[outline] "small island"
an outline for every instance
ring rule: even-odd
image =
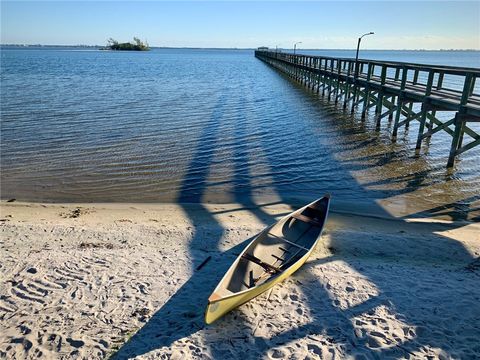
[[[120,43],[112,38],[108,39],[107,42],[107,46],[101,49],[102,50],[128,51],[146,51],[150,50],[149,46],[147,42],[142,42],[139,38],[135,37],[134,37],[132,42]]]

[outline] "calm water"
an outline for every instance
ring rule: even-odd
[[[415,124],[406,134],[402,129],[400,141],[392,145],[389,139],[389,125],[386,119],[380,133],[375,133],[372,118],[364,122],[295,84],[254,57],[252,51],[200,50],[156,50],[139,53],[62,49],[4,49],[1,54],[1,197],[23,200],[88,202],[235,201],[246,203],[262,200],[305,201],[327,192],[332,192],[338,201],[371,203],[390,202],[403,206],[406,212],[437,211],[439,206],[449,204],[466,213],[480,196],[479,148],[464,153],[452,175],[445,168],[451,138],[445,134],[433,137],[419,159],[413,159],[416,134]],[[395,52],[365,51],[361,57],[380,59],[476,67],[480,67],[479,52]],[[349,56],[354,53],[332,51],[321,54],[333,56]]]

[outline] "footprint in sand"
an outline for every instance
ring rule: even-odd
[[[82,299],[84,295],[82,289],[78,287],[76,287],[70,294],[70,298],[73,300],[77,300],[77,301]]]
[[[81,340],[75,340],[71,338],[66,338],[66,341],[72,346],[76,348],[79,348],[85,345],[85,342]]]
[[[90,272],[80,268],[77,264],[66,262],[63,266],[55,267],[52,272],[40,276],[39,271],[34,267],[29,267],[23,272],[19,273],[15,279],[8,281],[11,284],[10,291],[14,298],[20,299],[31,303],[44,304],[47,297],[56,291],[63,290],[68,287],[69,282],[73,282],[84,281],[85,277],[90,275]],[[1,306],[5,302],[1,302],[0,307],[7,311],[11,310],[9,305]],[[78,297],[76,293],[72,293],[72,298]]]
[[[101,268],[106,269],[110,267],[111,263],[106,259],[99,258],[97,257],[92,257],[84,256],[79,259],[84,263],[87,264],[89,267],[92,266],[98,269]]]
[[[62,348],[63,338],[59,335],[54,333],[50,333],[39,339],[40,344],[41,343],[50,351],[60,352]]]
[[[147,295],[149,294],[149,290],[150,284],[148,283],[137,283],[137,285],[135,287],[139,292],[145,295]]]
[[[27,352],[31,349],[33,345],[32,342],[25,338],[15,338],[11,340],[10,343],[15,344],[22,344],[24,348],[25,352]]]
[[[12,286],[10,292],[13,296],[24,301],[33,303],[44,304],[45,302],[43,298],[48,294],[48,291],[42,289],[31,285],[33,284],[27,281],[25,283],[23,280],[19,282],[15,281],[9,281]]]

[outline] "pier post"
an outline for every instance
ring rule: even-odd
[[[432,70],[430,70],[425,91],[425,97],[422,106],[420,118],[420,123],[415,152],[416,155],[419,155],[421,148],[421,144],[423,139],[423,135],[427,113],[430,110],[429,105],[431,92],[433,83],[434,73]],[[416,76],[418,76],[418,71],[416,71]]]
[[[464,122],[460,113],[461,112],[457,112],[455,116],[455,118],[454,122],[455,128],[453,137],[450,150],[449,156],[447,164],[447,168],[452,168],[454,165],[457,151],[461,145],[460,144],[460,138],[463,131]]]
[[[321,85],[321,71],[320,73],[321,67],[321,58],[318,58],[317,60],[316,71],[316,94],[319,94],[319,90]]]
[[[378,93],[377,102],[375,111],[376,117],[376,131],[380,131],[381,121],[381,114],[383,107],[383,99],[384,95],[383,86],[385,85],[387,68],[386,65],[382,65],[381,78],[381,87]]]
[[[366,112],[367,112],[370,100],[370,88],[369,84],[373,70],[373,64],[369,62],[367,70],[367,83],[365,87],[365,92],[363,105],[361,117],[362,120],[365,120],[366,116]]]
[[[298,57],[297,55],[293,55],[294,63],[295,64],[294,67],[295,71],[293,72],[295,73],[294,78],[296,80],[298,80]]]
[[[348,100],[349,100],[350,94],[350,88],[351,86],[350,81],[350,77],[352,69],[352,62],[350,61],[348,61],[348,65],[347,72],[345,93],[344,96],[343,109],[346,109]]]
[[[400,88],[400,93],[398,97],[397,107],[395,117],[394,125],[392,135],[392,141],[396,143],[397,137],[398,129],[401,116],[403,110],[405,94],[405,88],[407,80],[408,70],[409,69],[405,66],[401,67],[402,77]],[[396,69],[400,71],[400,68]]]
[[[333,84],[333,77],[331,77],[329,78],[328,93],[328,98],[329,102],[331,100],[331,96]],[[334,66],[334,59],[330,59],[330,73],[333,74]]]
[[[468,73],[465,79],[462,95],[460,102],[459,110],[455,116],[454,125],[455,123],[455,129],[452,141],[449,158],[447,164],[447,168],[452,168],[454,165],[456,156],[458,155],[458,152],[462,145],[463,140],[463,136],[465,124],[465,115],[466,110],[465,106],[473,92],[475,80],[474,74]]]
[[[356,104],[356,100],[358,88],[358,80],[359,66],[358,57],[355,61],[355,66],[353,82],[353,99],[351,109],[351,114],[353,114],[355,109]]]
[[[338,102],[338,98],[340,90],[340,83],[341,65],[341,61],[339,60],[337,60],[337,80],[335,92],[335,104],[339,103]]]

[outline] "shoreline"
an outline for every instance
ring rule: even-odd
[[[0,326],[5,330],[0,336],[0,353],[8,357],[73,357],[99,359],[114,355],[115,360],[134,357],[149,359],[160,356],[203,358],[235,358],[240,353],[257,358],[336,355],[340,357],[361,356],[468,357],[480,352],[476,339],[480,333],[480,326],[470,321],[480,316],[478,280],[480,276],[480,223],[446,223],[375,218],[332,211],[320,243],[307,263],[291,277],[273,289],[271,295],[264,294],[243,305],[212,325],[203,324],[203,314],[208,296],[238,254],[255,234],[292,210],[287,204],[278,204],[247,207],[237,204],[44,204],[2,202],[0,227],[3,261],[0,271],[3,280],[0,290]],[[453,306],[445,299],[460,299],[461,305]],[[200,270],[195,269],[209,257],[210,261]]]
[[[115,209],[140,208],[144,210],[157,210],[167,207],[191,207],[206,206],[208,207],[221,206],[242,208],[246,210],[251,209],[273,206],[282,206],[287,207],[292,210],[300,208],[312,200],[286,199],[279,200],[275,199],[259,199],[245,203],[231,202],[176,202],[172,201],[144,202],[71,202],[27,201],[19,200],[14,199],[0,199],[0,209],[5,206],[7,207],[18,206],[28,207],[32,206],[49,207],[77,207],[86,208],[90,207],[110,209]],[[330,209],[330,213],[332,213],[383,220],[413,222],[439,223],[457,225],[465,225],[478,223],[478,221],[469,219],[453,219],[448,215],[436,215],[435,213],[426,211],[411,214],[403,209],[398,209],[399,205],[394,202],[386,202],[382,203],[383,199],[376,200],[376,203],[366,202],[355,202],[333,199]]]

